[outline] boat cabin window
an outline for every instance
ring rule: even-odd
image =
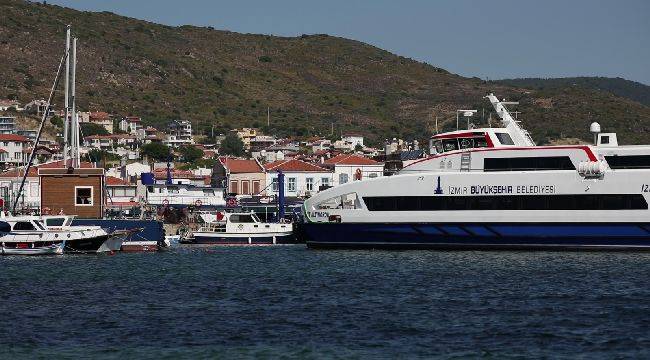
[[[496,136],[500,144],[505,145],[515,145],[515,144],[511,137],[508,133],[495,133]]]
[[[203,193],[206,195],[214,195],[214,190],[210,189],[203,189]]]
[[[26,221],[21,221],[14,224],[13,230],[36,230],[35,226],[30,222]]]
[[[650,155],[615,155],[613,156],[605,156],[605,159],[611,169],[646,169],[650,168]]]
[[[436,152],[436,153],[440,153],[462,149],[479,148],[483,148],[488,147],[488,144],[484,137],[463,137],[465,138],[444,139],[440,140],[436,140],[433,142],[433,146]]]
[[[484,171],[532,171],[555,170],[575,170],[575,167],[568,156],[556,156],[552,157],[525,157],[503,158],[484,158]]]
[[[179,188],[175,186],[169,186],[167,187],[168,193],[175,194],[179,193]]]
[[[89,186],[75,186],[75,206],[93,206],[93,188]]]
[[[362,209],[361,204],[358,197],[356,193],[350,193],[338,196],[325,200],[320,203],[316,205],[316,209],[320,210],[325,209]]]
[[[65,225],[64,224],[64,218],[48,218],[46,219],[45,220],[45,224],[48,226],[54,226],[56,227]]]
[[[252,215],[250,214],[234,214],[230,216],[229,221],[232,223],[255,223],[255,221]]]

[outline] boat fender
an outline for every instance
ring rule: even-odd
[[[581,176],[588,177],[599,177],[603,176],[607,169],[607,164],[603,161],[586,161],[584,162],[580,162],[578,168],[578,172]]]

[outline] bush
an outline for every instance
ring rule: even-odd
[[[161,143],[155,142],[143,145],[140,150],[141,154],[157,161],[167,161],[171,159],[170,151],[169,147]]]
[[[257,59],[261,62],[270,63],[271,61],[271,57],[264,55],[265,56],[261,56]]]

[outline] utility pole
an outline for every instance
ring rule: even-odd
[[[271,107],[267,106],[267,127],[270,127],[270,108]]]

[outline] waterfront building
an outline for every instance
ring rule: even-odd
[[[211,182],[216,187],[228,187],[228,192],[232,194],[241,195],[261,195],[265,194],[266,182],[266,175],[263,167],[256,159],[240,159],[225,157],[220,157],[218,163],[214,165]]]
[[[26,137],[14,134],[0,134],[0,165],[4,168],[22,165],[27,162],[29,154],[26,154],[25,151],[29,145],[29,141]]]
[[[285,195],[291,197],[308,197],[318,192],[321,188],[330,187],[333,183],[333,171],[301,160],[292,159],[290,160],[281,160],[263,165],[266,171],[266,182],[271,185],[267,190],[267,194],[277,195],[279,191],[278,175],[278,171],[282,171],[285,175]]]
[[[340,154],[322,162],[324,166],[333,170],[334,172],[334,185],[340,185],[352,181],[359,181],[365,179],[383,176],[384,170],[384,164],[378,162],[369,158],[354,154]]]

